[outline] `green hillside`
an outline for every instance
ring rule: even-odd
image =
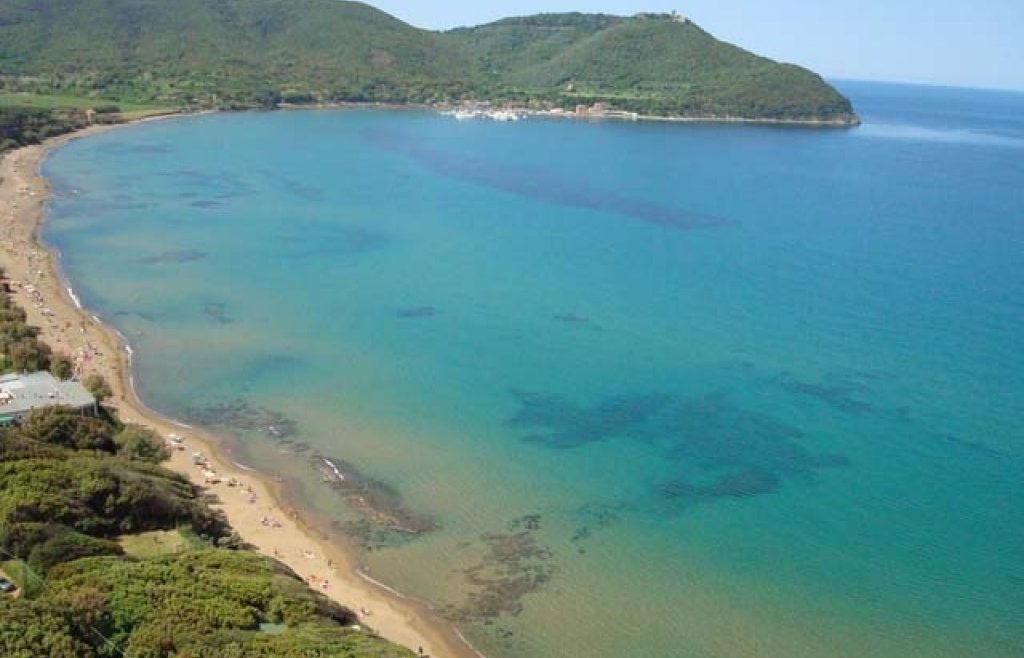
[[[517,73],[543,62],[551,60],[579,42],[603,30],[627,22],[625,18],[601,14],[566,13],[510,18],[477,27],[460,28],[444,33],[445,37],[472,53],[481,73],[486,76],[507,81],[517,77]]]
[[[643,15],[630,18],[589,14],[543,14],[441,33],[417,29],[363,3],[329,0],[0,0],[0,96],[20,92],[149,106],[208,108],[272,107],[280,103],[353,102],[436,103],[472,99],[569,108],[602,101],[616,108],[660,115],[843,121],[855,119],[848,101],[813,73],[795,66],[779,64],[718,40],[691,22],[668,15]]]
[[[402,101],[442,100],[462,94],[461,86],[474,75],[464,57],[432,33],[414,28],[366,4],[331,0],[17,0],[0,0],[0,73],[10,85],[78,95],[96,92],[108,97],[202,106],[252,105],[292,94],[296,99]]]
[[[666,15],[650,15],[631,18],[576,14],[551,14],[504,20],[479,27],[454,30],[447,36],[476,54],[481,74],[491,81],[520,91],[527,96],[546,95],[563,104],[604,101],[617,107],[646,114],[693,116],[732,116],[783,119],[852,120],[851,104],[817,75],[800,67],[774,62],[718,40],[688,20]]]

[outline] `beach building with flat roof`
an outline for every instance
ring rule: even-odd
[[[4,375],[0,377],[0,426],[9,425],[19,421],[35,409],[56,406],[66,406],[84,413],[93,414],[97,412],[97,402],[94,396],[78,381],[60,381],[48,372],[42,371],[33,373]]]

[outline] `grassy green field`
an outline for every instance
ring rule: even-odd
[[[0,106],[8,106],[48,110],[65,108],[86,109],[92,109],[105,106],[117,106],[123,114],[137,115],[142,114],[162,113],[171,111],[174,107],[152,103],[142,103],[96,97],[79,96],[52,94],[40,94],[28,92],[8,92],[0,94]]]
[[[21,146],[39,143],[48,138],[82,128],[94,122],[105,123],[118,123],[173,112],[172,108],[150,103],[137,103],[117,101],[102,98],[53,94],[41,94],[25,92],[0,93],[0,153]],[[91,115],[88,110],[94,110],[97,114]]]
[[[179,530],[159,530],[120,537],[118,542],[128,556],[143,559],[178,553],[195,548],[199,548],[203,545],[198,539]]]

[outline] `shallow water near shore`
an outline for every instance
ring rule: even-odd
[[[83,304],[124,334],[134,348],[138,393],[157,411],[237,437],[236,459],[292,480],[296,495],[350,541],[372,577],[430,602],[490,657],[623,657],[1018,656],[1024,653],[1024,413],[1024,345],[1024,95],[851,83],[844,86],[866,122],[861,129],[829,130],[742,126],[587,123],[534,120],[511,124],[460,122],[425,112],[316,111],[214,115],[134,126],[71,143],[50,155],[43,168],[55,191],[44,230]]]

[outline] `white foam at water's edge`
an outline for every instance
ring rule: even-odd
[[[77,309],[82,311],[83,307],[79,298],[74,292],[72,287],[68,286],[66,289],[69,296],[77,308]]]
[[[340,481],[344,481],[345,477],[334,463],[327,458],[323,458],[324,463],[333,471],[336,476]]]
[[[113,332],[118,337],[119,341],[130,360],[134,356],[134,352],[126,336],[118,329],[114,327],[106,325],[95,315],[93,317],[95,321],[106,329]]]
[[[399,598],[408,600],[408,597],[395,589],[370,576],[360,569],[356,568],[353,572],[359,577],[375,586],[380,588]],[[451,627],[462,642],[481,658],[486,658],[485,654],[476,649],[461,631],[461,630],[454,626]]]
[[[361,578],[382,589],[402,599],[408,599],[405,595],[393,588],[370,576],[361,570],[359,569],[355,569],[355,573]]]
[[[454,631],[461,641],[465,643],[474,653],[481,658],[487,658],[486,656],[475,648],[461,631],[456,627],[454,627]]]

